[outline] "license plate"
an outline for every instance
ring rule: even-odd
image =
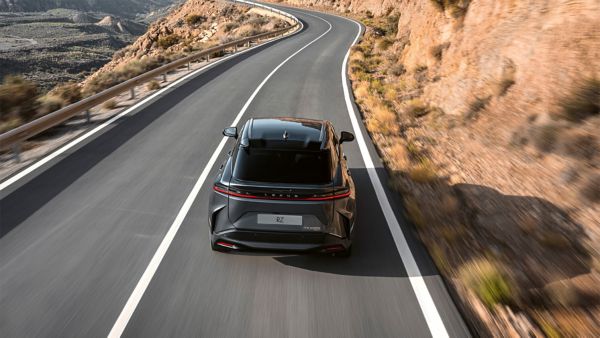
[[[268,214],[258,214],[258,224],[270,224],[293,225],[298,225],[298,226],[302,225],[302,216],[290,215]]]

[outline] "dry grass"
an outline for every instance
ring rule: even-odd
[[[399,133],[399,127],[396,114],[392,110],[381,103],[376,101],[373,99],[366,99],[365,102],[366,107],[369,107],[369,112],[367,122],[367,127],[371,132],[380,133],[384,135],[393,135]]]
[[[437,180],[438,178],[435,167],[431,163],[430,161],[426,160],[422,160],[421,162],[411,167],[408,172],[410,179],[417,183],[426,184],[431,183]]]
[[[397,170],[406,170],[410,164],[410,160],[408,152],[404,144],[398,142],[386,150],[387,158],[391,163],[393,168]]]

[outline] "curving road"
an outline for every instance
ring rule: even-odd
[[[108,335],[138,337],[387,337],[470,336],[467,329],[430,260],[405,223],[396,196],[387,190],[383,168],[352,103],[346,101],[342,71],[347,51],[359,33],[359,26],[349,20],[326,14],[287,9],[304,22],[304,29],[295,35],[253,49],[201,71],[166,90],[0,192],[0,337],[104,337]],[[248,118],[261,116],[296,116],[331,120],[338,131],[349,130],[366,138],[344,146],[357,188],[358,220],[353,256],[347,260],[332,257],[272,254],[224,254],[211,252],[206,222],[208,197],[214,174],[232,144],[221,137],[221,130],[236,120],[238,127]]]

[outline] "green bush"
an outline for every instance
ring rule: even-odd
[[[482,258],[464,265],[460,268],[459,273],[460,278],[480,299],[488,308],[492,309],[495,304],[510,304],[514,303],[514,298],[513,289],[507,278],[504,275],[498,265]]]

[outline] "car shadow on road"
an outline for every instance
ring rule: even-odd
[[[321,255],[299,255],[275,257],[276,260],[285,265],[308,270],[343,275],[389,277],[408,277],[407,273],[374,190],[366,169],[362,168],[351,169],[351,174],[356,185],[357,207],[357,218],[353,240],[352,257],[344,258]],[[438,275],[437,271],[420,245],[413,235],[411,227],[405,220],[401,206],[388,190],[387,192],[392,206],[413,253],[419,265],[422,275]],[[381,178],[386,178],[386,173],[378,169],[378,175],[385,175]]]
[[[177,86],[177,90],[173,90],[163,94],[153,103],[133,114],[114,122],[114,126],[105,132],[100,134],[79,149],[63,158],[35,177],[19,186],[15,190],[10,192],[0,200],[1,219],[0,226],[0,239],[20,224],[100,162],[183,100],[194,93],[200,88],[208,84],[215,79],[224,71],[259,53],[265,49],[289,38],[288,37],[257,48],[236,57],[227,60],[205,71],[201,74]]]

